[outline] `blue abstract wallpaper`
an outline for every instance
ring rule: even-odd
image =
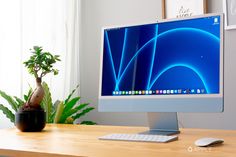
[[[218,94],[220,90],[220,20],[220,16],[214,16],[212,17],[208,17],[160,23],[126,27],[113,28],[104,30],[103,60],[102,73],[102,96],[108,96],[113,95],[117,96],[124,95],[139,95],[170,94]]]

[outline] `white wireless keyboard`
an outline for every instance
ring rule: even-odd
[[[138,134],[119,134],[116,133],[112,134],[106,135],[98,138],[101,140],[116,140],[133,141],[150,142],[164,143],[167,142],[173,141],[178,139],[178,136],[174,136],[158,135],[154,135]]]

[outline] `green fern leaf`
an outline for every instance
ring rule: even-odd
[[[76,97],[74,98],[65,104],[65,108],[64,109],[63,114],[66,113],[73,108],[80,99],[80,97]]]
[[[67,104],[71,97],[74,93],[79,87],[79,85],[77,85],[75,89],[72,90],[72,91],[64,102],[66,104]]]
[[[17,111],[18,110],[17,106],[19,106],[17,104],[12,97],[8,95],[4,92],[0,90],[0,95],[7,101],[14,111]]]
[[[76,113],[80,110],[84,108],[90,104],[86,103],[85,104],[81,104],[78,106],[74,108],[73,108],[67,112],[62,115],[60,121],[60,123],[65,123],[65,120],[69,117]]]
[[[28,97],[27,95],[24,95],[24,99],[27,103]]]
[[[59,123],[60,121],[61,116],[64,109],[64,105],[63,102],[60,102],[57,106],[56,112],[55,115],[53,123],[54,122],[55,123]]]
[[[79,124],[86,125],[95,125],[98,124],[92,121],[83,121]]]
[[[32,87],[29,85],[30,88],[29,89],[27,95],[24,95],[24,99],[26,103],[27,102],[33,91]]]
[[[42,84],[44,91],[44,97],[41,103],[41,106],[45,109],[46,113],[46,120],[48,123],[51,116],[53,111],[52,108],[53,108],[52,104],[52,100],[50,90],[48,86],[44,81]]]
[[[94,110],[94,107],[89,107],[85,109],[81,112],[79,113],[78,113],[74,116],[71,117],[74,119],[78,119],[86,114],[91,111]]]
[[[15,115],[11,112],[13,111],[11,111],[6,107],[1,104],[0,105],[0,110],[2,110],[2,111],[11,122],[14,123],[15,121]]]
[[[53,123],[56,113],[56,110],[58,106],[58,105],[62,102],[58,100],[56,101],[55,101],[52,107],[52,113],[49,118],[49,122],[47,123]]]
[[[56,111],[54,111],[49,118],[49,121],[46,123],[53,123],[55,117]]]
[[[15,96],[14,97],[17,103],[17,108],[20,109],[18,108],[22,107],[25,102],[19,98]]]

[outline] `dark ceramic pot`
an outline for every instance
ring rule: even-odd
[[[34,110],[32,111],[18,111],[15,115],[15,124],[18,129],[23,132],[37,132],[42,131],[46,124],[46,114],[44,110]]]

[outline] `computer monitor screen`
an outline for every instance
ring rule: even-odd
[[[221,112],[223,109],[223,57],[222,34],[222,15],[203,15],[205,16],[192,17],[185,19],[176,19],[157,23],[129,26],[113,27],[104,28],[102,32],[102,48],[100,82],[99,108],[103,111],[160,112]]]

